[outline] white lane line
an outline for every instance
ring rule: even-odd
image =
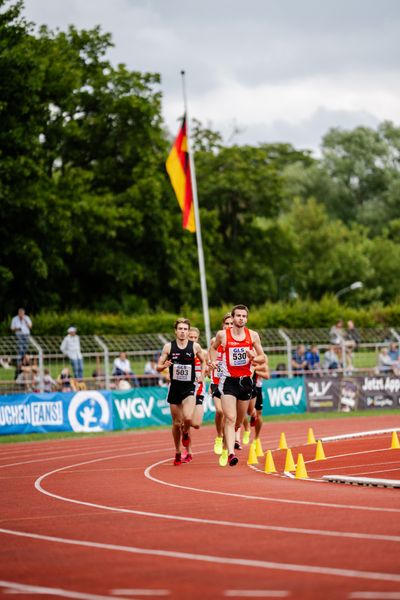
[[[378,581],[387,581],[400,583],[400,574],[394,573],[386,573],[310,565],[304,564],[286,563],[238,558],[230,556],[208,555],[166,550],[154,548],[144,548],[88,541],[36,534],[0,528],[0,533],[43,541],[97,549],[160,557],[202,562],[206,563],[255,568],[282,571],[319,575]]]
[[[348,598],[352,599],[377,600],[400,600],[400,592],[367,592],[369,591],[364,592],[360,591],[361,592],[353,592],[349,594]]]
[[[360,510],[364,511],[398,513],[400,512],[400,508],[380,507],[376,507],[361,505],[341,504],[322,502],[308,501],[288,499],[278,498],[263,496],[256,496],[241,494],[230,492],[225,492],[175,484],[161,480],[150,474],[151,470],[155,467],[166,462],[166,459],[149,466],[145,471],[145,476],[155,482],[165,486],[211,494],[248,499],[261,501],[310,506],[314,506],[350,510]],[[307,478],[301,481],[308,481]]]
[[[284,598],[289,596],[291,592],[284,590],[224,590],[224,596],[229,597],[237,597],[242,598],[246,597],[257,598]]]
[[[83,454],[86,456],[92,454],[98,455],[103,453],[110,452],[110,449],[103,449],[105,450],[82,451],[75,453],[50,457],[43,457],[36,459],[14,463],[0,465],[0,469],[8,468],[18,466],[35,463],[39,463],[61,459],[81,456]],[[160,448],[154,448],[154,445],[150,450],[146,450],[136,454],[144,454],[168,450],[169,446],[168,447],[164,446]],[[132,450],[132,443],[129,446],[118,448],[118,452],[122,450]]]
[[[67,598],[72,598],[76,600],[111,600],[127,600],[123,598],[116,599],[115,596],[91,594],[89,593],[73,591],[60,588],[54,588],[41,586],[22,584],[18,582],[13,582],[0,580],[0,587],[5,588],[5,593],[37,594],[59,596]]]
[[[161,589],[132,589],[128,588],[126,589],[114,589],[109,592],[113,595],[130,596],[134,595],[143,596],[163,596],[170,595],[171,592],[169,590]]]
[[[333,537],[393,542],[400,542],[400,536],[351,532],[346,532],[323,530],[267,525],[199,518],[144,511],[129,508],[115,507],[68,498],[48,491],[42,487],[42,481],[50,475],[78,466],[85,464],[84,462],[77,465],[69,465],[43,475],[35,481],[35,487],[38,491],[55,499],[75,504],[87,506],[98,509],[121,513],[138,515],[147,517],[188,522],[201,524],[233,527],[258,530],[271,531],[304,535],[317,535],[325,537]],[[86,463],[91,463],[107,460],[103,456],[102,458],[86,461]],[[165,459],[162,463],[169,461],[171,459]],[[345,504],[343,508],[349,508]]]

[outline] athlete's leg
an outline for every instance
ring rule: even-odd
[[[257,411],[257,418],[255,424],[255,439],[258,439],[260,435],[261,430],[263,425],[262,413],[261,409],[260,411]]]
[[[224,430],[225,444],[227,448],[229,456],[234,453],[235,435],[235,427],[237,414],[236,410],[236,397],[231,395],[222,395],[221,398],[222,407],[224,415]]]
[[[170,408],[172,419],[172,434],[175,446],[176,453],[180,453],[181,449],[180,442],[181,444],[181,430],[183,418],[182,404],[170,404]]]
[[[182,414],[183,422],[182,433],[188,433],[192,422],[195,405],[195,397],[196,396],[192,395],[185,398],[182,403]]]
[[[204,408],[203,404],[196,404],[193,413],[192,423],[192,427],[196,429],[199,429],[202,423],[204,414]]]
[[[236,420],[235,427],[238,428],[242,425],[247,412],[248,407],[249,403],[249,400],[238,400],[237,403]]]
[[[213,398],[215,409],[215,425],[218,437],[222,437],[223,435],[223,422],[224,414],[222,408],[221,398],[214,395]]]

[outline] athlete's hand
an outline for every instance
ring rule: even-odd
[[[249,359],[251,361],[255,359],[257,355],[255,351],[248,349],[246,349],[247,356]]]
[[[209,367],[210,371],[212,370],[216,370],[218,365],[217,364],[215,361],[210,361],[208,364],[208,369]]]
[[[163,369],[164,368],[170,368],[168,367],[172,366],[173,362],[170,360],[166,360],[164,363]]]
[[[199,383],[203,383],[203,377],[201,374],[196,377],[196,381]]]

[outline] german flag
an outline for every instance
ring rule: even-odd
[[[186,114],[183,118],[182,124],[166,162],[166,168],[182,212],[182,227],[194,233],[196,229],[195,224],[193,199],[189,157],[187,141]]]

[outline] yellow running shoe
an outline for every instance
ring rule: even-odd
[[[221,455],[223,450],[223,438],[218,436],[215,438],[214,449],[214,453],[218,455]]]
[[[242,442],[244,445],[248,445],[250,440],[250,431],[246,431],[246,429],[243,433],[242,438]]]
[[[221,455],[219,459],[219,465],[223,467],[224,467],[227,465],[228,461],[228,450],[226,449],[222,449],[222,451]]]

